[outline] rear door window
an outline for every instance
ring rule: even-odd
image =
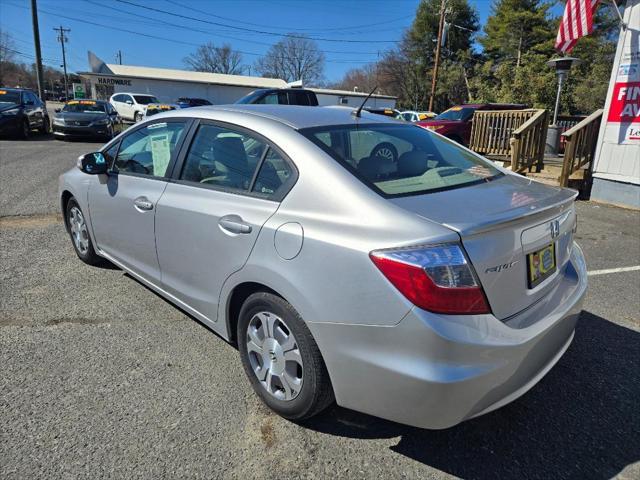
[[[203,123],[198,129],[189,150],[180,178],[181,180],[222,189],[241,191],[249,191],[255,170],[267,147],[264,142],[248,134],[225,127]]]

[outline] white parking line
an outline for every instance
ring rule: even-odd
[[[618,268],[606,269],[591,271],[588,272],[588,276],[593,276],[606,274],[623,272],[634,271],[640,270],[640,265],[636,266],[624,267]]]

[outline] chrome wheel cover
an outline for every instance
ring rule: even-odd
[[[77,249],[80,254],[84,255],[88,252],[89,246],[89,237],[86,223],[82,213],[78,207],[75,206],[70,209],[68,220],[72,238],[76,249]]]
[[[394,159],[394,155],[390,148],[384,147],[383,147],[376,152],[375,156],[378,157],[384,158],[393,161]]]
[[[260,312],[253,316],[249,323],[246,334],[247,353],[251,367],[263,388],[272,396],[280,400],[290,401],[296,398],[302,388],[304,371],[302,359],[297,342],[292,331],[281,318],[270,312]]]

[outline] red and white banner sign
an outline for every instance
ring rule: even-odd
[[[640,82],[617,82],[614,86],[613,94],[607,120],[608,122],[617,123],[640,123]]]

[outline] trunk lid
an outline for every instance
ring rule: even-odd
[[[542,298],[553,288],[559,279],[559,273],[568,261],[573,241],[573,228],[575,224],[575,212],[573,204],[577,192],[567,189],[549,186],[515,175],[505,175],[489,182],[428,194],[390,199],[393,203],[426,219],[437,222],[459,233],[464,247],[485,291],[493,313],[498,319],[505,319],[521,311]],[[556,270],[541,282],[530,286],[528,279],[528,255],[552,244],[554,245]]]

